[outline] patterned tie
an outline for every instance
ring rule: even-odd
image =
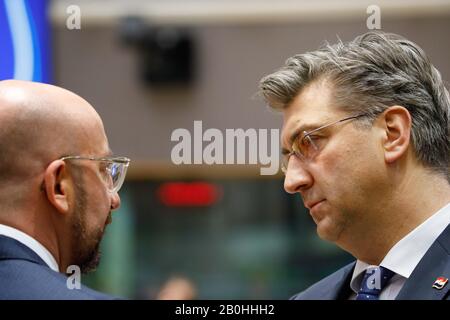
[[[381,266],[377,267],[369,267],[366,271],[362,280],[360,289],[357,295],[356,300],[378,300],[381,292],[385,286],[395,273],[395,272]]]

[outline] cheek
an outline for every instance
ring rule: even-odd
[[[92,225],[97,226],[103,226],[108,215],[110,211],[110,207],[109,196],[106,190],[101,189],[103,188],[98,188],[92,192],[89,196],[88,206],[87,210],[89,215],[91,219]]]
[[[98,175],[93,175],[92,179],[92,183],[91,194],[90,194],[93,204],[96,208],[101,208],[104,206],[108,207],[109,203],[109,194],[103,181],[103,178]]]
[[[347,144],[340,144],[340,148],[329,148],[316,159],[315,176],[315,184],[324,197],[328,199],[332,205],[343,208],[345,207],[350,208],[364,202],[367,196],[371,194],[378,181],[382,175],[380,171],[380,159],[373,145],[367,142],[368,140],[359,139],[359,143]]]
[[[329,199],[336,193],[343,190],[343,186],[348,175],[346,172],[351,165],[344,156],[342,149],[336,150],[327,149],[326,152],[321,153],[315,160],[311,167],[314,178],[314,186],[318,193]]]
[[[103,190],[99,191],[97,195],[94,200],[94,206],[100,219],[102,219],[109,214],[110,208],[110,200],[109,195],[106,190],[101,189]]]

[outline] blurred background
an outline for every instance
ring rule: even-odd
[[[280,129],[281,116],[269,110],[261,100],[255,98],[259,78],[279,68],[291,55],[317,49],[326,40],[332,43],[339,38],[346,42],[367,31],[374,23],[367,23],[376,12],[371,5],[379,7],[381,30],[398,33],[419,44],[429,55],[446,80],[450,77],[449,43],[450,19],[450,0],[343,1],[331,0],[304,1],[300,0],[201,0],[67,0],[0,0],[0,79],[17,78],[52,83],[75,92],[88,100],[102,117],[114,154],[132,158],[127,179],[121,191],[122,206],[113,216],[113,222],[109,227],[102,245],[103,259],[97,272],[82,278],[83,283],[110,294],[135,299],[286,299],[351,261],[352,257],[333,245],[322,241],[317,237],[314,224],[299,197],[284,193],[282,175],[261,176],[258,165],[172,165],[171,151],[175,144],[169,137],[176,128],[185,128],[192,132],[194,120],[202,120],[204,129]]]

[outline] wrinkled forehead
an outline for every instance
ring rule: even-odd
[[[283,110],[283,124],[281,136],[281,143],[283,148],[289,149],[292,144],[292,140],[298,135],[305,131],[309,131],[317,128],[339,117],[343,112],[338,108],[334,106],[330,90],[328,87],[319,83],[317,84],[313,84],[303,89],[301,93]]]

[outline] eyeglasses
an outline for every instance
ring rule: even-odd
[[[282,172],[286,174],[290,158],[293,154],[299,159],[303,161],[308,161],[313,159],[320,151],[321,144],[319,143],[320,137],[315,135],[314,134],[323,129],[346,121],[359,118],[368,115],[366,114],[361,114],[359,115],[353,116],[338,120],[331,123],[326,124],[318,128],[312,130],[308,132],[304,131],[295,138],[291,147],[292,151],[283,154],[281,168]]]
[[[109,192],[114,193],[118,192],[123,184],[130,161],[130,159],[125,157],[105,157],[101,158],[78,156],[66,156],[59,159],[64,161],[69,160],[87,160],[100,162],[100,172],[103,180]]]

